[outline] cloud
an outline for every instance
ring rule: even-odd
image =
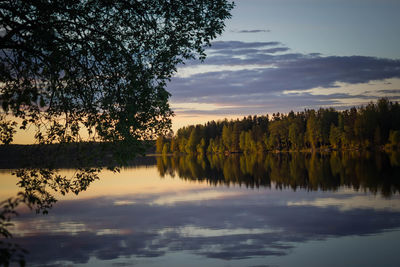
[[[210,103],[243,107],[232,112],[240,113],[244,112],[248,114],[260,110],[267,112],[274,112],[272,104],[280,102],[280,108],[289,109],[303,108],[306,101],[309,101],[308,105],[340,104],[340,99],[356,98],[363,99],[367,102],[374,98],[374,91],[365,97],[360,93],[333,93],[329,95],[322,93],[325,88],[343,87],[343,84],[366,84],[373,81],[379,86],[389,86],[387,79],[400,79],[400,60],[379,58],[363,56],[323,56],[317,53],[308,54],[296,53],[287,53],[290,49],[277,42],[254,42],[250,43],[235,41],[223,42],[214,42],[208,50],[209,56],[201,66],[201,72],[196,72],[200,62],[189,62],[184,77],[176,76],[168,86],[173,102],[180,103],[189,102]],[[307,94],[307,90],[319,87],[320,93]],[[291,95],[284,92],[297,89],[297,95]],[[381,97],[384,89],[380,88],[380,92],[375,93],[375,97]],[[392,98],[394,91],[387,91]],[[216,109],[215,114],[222,112]],[[291,105],[284,104],[287,100]],[[204,113],[211,114],[212,110]],[[224,110],[225,113],[231,110]]]
[[[238,33],[258,33],[267,32],[271,32],[271,30],[267,29],[268,30],[264,29],[254,29],[252,30],[231,30],[231,32]]]
[[[395,95],[400,96],[400,89],[394,89],[390,90],[378,90],[377,92],[388,94],[397,94]],[[388,84],[390,84],[389,82]]]
[[[231,41],[215,41],[209,49],[209,50],[228,49],[235,49],[252,48],[256,48],[270,46],[274,46],[282,44],[279,42],[251,42]]]

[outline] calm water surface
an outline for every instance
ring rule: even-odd
[[[36,214],[25,207],[19,209],[20,215],[13,220],[14,225],[11,229],[13,241],[30,252],[26,255],[27,266],[277,266],[399,266],[400,258],[400,164],[399,155],[368,155],[350,154],[340,155],[272,154],[263,156],[168,157],[154,158],[153,165],[123,168],[119,174],[103,171],[99,180],[94,181],[87,190],[77,196],[70,194],[63,196],[55,193],[58,201],[47,215]],[[6,170],[0,172],[0,197],[4,199],[17,194],[20,189],[16,185],[16,178]],[[61,170],[67,175],[74,170]]]

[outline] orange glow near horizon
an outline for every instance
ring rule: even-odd
[[[227,119],[229,120],[233,119],[242,118],[243,116],[234,115],[228,116],[230,115],[195,115],[197,114],[191,115],[181,114],[177,113],[172,119],[172,130],[176,133],[179,128],[186,126],[200,124],[204,124],[208,122],[213,120],[215,121]],[[34,136],[35,132],[33,127],[31,127],[26,130],[19,130],[15,133],[14,138],[13,144],[34,144],[35,142]]]
[[[191,125],[204,124],[208,122],[213,120],[216,121],[224,120],[225,119],[230,120],[234,120],[240,118],[244,116],[236,115],[199,115],[195,114],[191,115],[187,115],[178,113],[175,114],[177,115],[172,118],[172,130],[176,133],[178,129],[182,128],[182,127]]]
[[[120,173],[113,173],[104,169],[99,175],[100,179],[92,182],[86,191],[83,191],[77,196],[71,192],[63,196],[60,193],[49,190],[58,200],[63,200],[88,199],[103,197],[113,197],[118,199],[114,205],[127,205],[132,204],[129,198],[134,196],[138,197],[143,196],[158,196],[153,203],[159,205],[170,204],[181,201],[198,201],[204,199],[230,197],[239,193],[237,192],[217,192],[215,187],[207,183],[207,181],[193,181],[183,180],[177,177],[172,177],[168,174],[161,178],[156,166],[146,167],[140,167],[122,169]],[[18,177],[11,175],[11,170],[0,170],[0,179],[1,183],[0,194],[0,199],[3,200],[16,196],[22,189],[17,186]],[[65,176],[70,177],[74,174],[74,169],[63,169],[58,174]],[[220,185],[219,188],[224,187],[224,185]]]
[[[168,175],[161,179],[156,166],[144,167],[122,169],[120,173],[114,173],[110,171],[104,170],[100,173],[100,180],[96,180],[92,182],[87,190],[79,193],[79,198],[90,198],[113,195],[127,195],[153,193],[178,192],[193,189],[204,188],[208,187],[207,183],[195,181],[190,182],[168,176]],[[0,193],[0,199],[3,200],[15,196],[21,189],[16,185],[17,177],[11,174],[12,170],[1,170],[0,173],[1,186]],[[70,178],[76,170],[71,169],[62,169],[59,174]],[[72,193],[63,196],[58,193],[54,194],[60,199],[76,199],[76,196]]]
[[[352,84],[339,82],[332,88],[323,88],[319,87],[306,90],[285,90],[282,95],[299,94],[324,95],[326,96],[346,93],[353,97],[333,99],[336,103],[336,108],[343,106],[359,106],[367,104],[372,101],[376,101],[376,97],[389,97],[394,101],[398,101],[396,97],[400,82],[400,78],[393,78],[382,80],[376,80],[365,83]],[[229,108],[226,112],[236,107],[216,103],[212,104],[200,103],[189,103],[175,102],[171,100],[170,105],[173,110],[176,109],[175,114],[172,118],[172,130],[176,133],[179,128],[191,125],[204,124],[212,120],[216,121],[225,119],[232,120],[239,119],[249,115],[261,115],[250,112],[246,114],[211,114],[214,112],[224,112],[224,109]],[[14,139],[13,144],[31,144],[35,143],[34,137],[36,129],[32,126],[26,130],[17,130]],[[291,110],[298,111],[308,108],[312,108],[317,109],[321,107],[330,107],[321,102],[321,106],[294,106],[287,109],[287,113]],[[270,114],[275,111],[268,110],[266,105],[263,115]],[[8,118],[16,121],[20,124],[22,120],[13,118]],[[360,98],[359,95],[364,95],[364,98]],[[82,137],[86,134],[82,132]],[[245,110],[244,106],[240,107]]]

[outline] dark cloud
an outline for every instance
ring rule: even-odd
[[[213,64],[230,65],[228,64],[236,65],[251,64],[268,63],[268,61],[276,60],[276,58],[267,55],[280,52],[285,52],[291,49],[284,47],[273,47],[275,48],[263,49],[246,48],[244,49],[221,49],[217,50],[209,57],[205,60],[204,64]],[[291,56],[291,57],[300,56],[299,54],[293,54],[289,55],[281,55],[281,59],[286,59]],[[244,56],[247,58],[236,60],[237,56]],[[196,65],[199,63],[194,61],[192,65]]]
[[[287,48],[288,47],[275,47],[277,48],[273,48],[261,50],[261,52],[266,53],[270,53],[285,52],[291,49]]]
[[[400,89],[394,89],[390,90],[378,90],[377,92],[388,94],[397,94],[398,97],[400,97]]]
[[[400,60],[387,59],[361,56],[330,56],[324,57],[318,54],[304,54],[296,53],[274,54],[278,52],[287,52],[289,48],[280,46],[279,42],[264,42],[248,43],[231,41],[233,42],[216,42],[211,49],[212,52],[203,65],[221,65],[221,69],[203,73],[194,74],[188,77],[174,77],[168,87],[174,102],[193,102],[230,104],[234,106],[248,107],[253,108],[254,102],[259,101],[263,102],[276,101],[281,102],[290,101],[291,96],[284,94],[284,91],[291,90],[305,91],[314,88],[330,88],[337,87],[337,83],[346,83],[351,84],[366,83],[376,80],[383,80],[391,78],[400,78]],[[373,94],[368,97],[345,94],[334,94],[327,97],[326,94],[317,95],[297,94],[296,99],[300,102],[291,107],[303,107],[300,103],[311,99],[320,105],[334,103],[339,99],[360,97],[373,100]],[[226,66],[243,66],[239,70],[226,68]],[[264,112],[272,112],[271,107],[264,105]],[[199,64],[198,62],[191,62],[191,66]],[[266,46],[277,46],[279,47],[266,48]],[[286,109],[289,105],[284,105]]]
[[[270,30],[260,29],[256,29],[252,30],[233,30],[230,32],[239,33],[255,33],[270,32]]]
[[[210,48],[209,49],[209,50],[228,49],[236,49],[253,48],[257,48],[269,46],[276,46],[282,44],[279,42],[250,42],[252,43],[237,41],[217,41],[212,43]]]

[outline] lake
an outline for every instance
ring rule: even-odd
[[[51,189],[46,189],[58,200],[46,214],[37,214],[24,205],[18,207],[19,216],[12,218],[13,227],[8,228],[13,236],[9,241],[28,251],[25,257],[28,266],[304,266],[400,266],[400,153],[354,153],[321,154],[289,153],[259,155],[156,157],[149,157],[144,163],[122,168],[120,173],[102,171],[98,180],[92,181],[85,190],[76,195],[72,193],[63,195]],[[0,199],[16,196],[23,188],[16,186],[17,178],[11,175],[12,170],[0,170]],[[67,176],[74,173],[74,169],[61,169],[60,173]]]

